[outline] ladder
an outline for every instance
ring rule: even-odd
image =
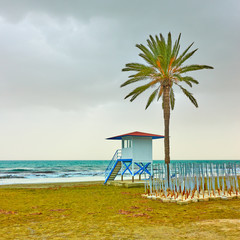
[[[121,168],[121,149],[118,149],[115,153],[107,168],[105,172],[105,180],[104,184],[106,184],[108,180],[111,181],[113,181],[115,179],[119,172]]]

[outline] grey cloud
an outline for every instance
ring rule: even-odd
[[[114,32],[113,26],[103,19],[94,20],[86,24],[73,20],[67,21],[63,27],[52,19],[48,19],[49,25],[39,26],[35,16],[33,20],[29,17],[16,26],[2,21],[0,28],[3,37],[0,41],[2,55],[1,60],[1,72],[4,77],[1,82],[2,88],[0,89],[1,97],[9,97],[11,104],[15,100],[18,107],[22,101],[22,105],[35,104],[51,105],[62,108],[63,106],[71,108],[77,106],[81,107],[87,104],[93,103],[105,98],[111,99],[111,92],[107,89],[117,83],[113,82],[116,77],[117,66],[113,63],[119,64],[119,60],[114,56],[115,45],[111,43],[112,39],[108,38],[110,35],[110,31]],[[7,106],[6,101],[2,101],[2,105]],[[102,31],[102,36],[99,31],[100,27]],[[116,61],[112,61],[113,57]]]
[[[194,128],[194,134],[201,134],[201,129],[211,132],[212,127],[217,121],[219,129],[227,125],[231,128],[227,136],[233,135],[237,131],[235,122],[240,118],[239,106],[240,98],[239,91],[240,87],[239,74],[240,34],[238,30],[240,22],[240,2],[236,0],[224,1],[214,0],[194,1],[190,0],[178,1],[164,1],[154,0],[150,1],[134,0],[129,1],[97,0],[82,1],[76,0],[67,1],[63,0],[20,0],[0,0],[0,109],[2,117],[4,110],[6,121],[0,125],[5,127],[13,112],[14,118],[7,128],[12,129],[12,125],[17,125],[11,132],[8,149],[12,149],[10,143],[15,132],[19,132],[20,140],[22,132],[18,129],[24,126],[27,134],[35,130],[35,125],[28,131],[28,126],[31,122],[31,118],[41,109],[37,117],[39,126],[43,119],[50,130],[61,117],[60,126],[51,136],[51,131],[45,130],[54,141],[56,132],[63,129],[65,125],[69,126],[74,113],[79,116],[70,132],[75,140],[75,127],[84,132],[88,127],[94,130],[99,137],[107,132],[118,131],[140,130],[144,128],[150,132],[157,128],[162,129],[161,103],[154,103],[149,110],[144,111],[148,93],[140,97],[133,103],[122,99],[134,86],[119,89],[120,84],[127,79],[128,74],[120,72],[126,63],[143,61],[138,57],[139,50],[135,47],[136,42],[145,44],[149,34],[167,33],[171,31],[175,39],[182,32],[182,50],[193,41],[199,50],[189,62],[194,63],[214,65],[214,70],[192,73],[201,83],[192,90],[198,100],[200,107],[197,111],[185,97],[176,92],[176,108],[173,114],[173,129],[172,134],[180,141],[174,147],[176,151],[174,156],[181,158],[182,149],[186,146],[187,140],[181,140],[178,133],[186,132],[186,139],[188,132],[183,130],[189,123],[189,129]],[[215,152],[218,147],[214,150],[208,149],[213,159]],[[53,154],[50,148],[46,148],[49,155]],[[66,121],[61,119],[66,115],[70,117]],[[235,134],[233,138],[235,143],[239,137]],[[239,156],[233,148],[233,156]],[[23,144],[27,144],[33,137],[26,140]],[[189,121],[186,125],[186,120],[190,114]],[[214,133],[210,140],[214,142]],[[20,121],[15,121],[20,115]],[[87,124],[91,118],[91,125]],[[96,119],[100,119],[96,126]],[[10,152],[6,151],[4,157]],[[230,147],[227,152],[232,152]],[[1,143],[5,144],[4,138]]]
[[[2,19],[1,38],[2,66],[7,65],[6,70],[8,84],[17,86],[20,82],[23,88],[25,81],[30,89],[31,85],[53,89],[64,88],[64,80],[68,85],[72,83],[73,89],[84,88],[95,82],[106,84],[115,78],[119,79],[120,71],[124,64],[129,61],[137,61],[137,51],[133,44],[140,42],[144,43],[149,33],[154,34],[162,31],[166,33],[170,30],[174,30],[175,37],[179,32],[183,32],[183,48],[192,41],[196,40],[196,47],[201,47],[195,58],[197,62],[211,64],[222,59],[221,53],[230,53],[237,49],[226,50],[225,42],[222,38],[222,27],[224,23],[229,27],[230,22],[233,29],[232,20],[239,20],[239,15],[234,14],[237,10],[227,13],[240,5],[233,1],[222,3],[217,9],[214,0],[207,5],[185,0],[188,7],[185,11],[180,2],[171,3],[163,1],[123,1],[119,2],[109,1],[56,1],[0,1],[0,14],[7,19],[17,17],[18,22],[8,23]],[[238,34],[234,38],[236,43],[240,38]],[[205,54],[209,52],[210,58],[206,59]],[[15,71],[9,71],[8,66]],[[223,13],[228,17],[222,18]],[[123,79],[127,75],[121,75]]]

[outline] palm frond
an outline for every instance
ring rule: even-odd
[[[125,98],[125,99],[131,96],[133,97],[130,99],[131,102],[138,96],[146,90],[153,84],[149,83],[148,84],[138,87],[128,94]]]
[[[166,66],[168,69],[171,59],[172,45],[172,41],[171,34],[169,31],[168,36],[168,38],[166,48],[166,58],[167,66]],[[167,68],[165,71],[167,72]]]
[[[192,87],[192,83],[189,81],[187,81],[189,80],[183,77],[179,74],[174,74],[175,79],[176,78],[181,82],[185,82],[188,86]]]
[[[151,38],[147,40],[149,48],[150,48],[152,52],[156,59],[160,53],[159,50],[159,49],[156,42],[154,38],[150,35],[149,37]]]
[[[147,109],[151,103],[152,103],[156,96],[158,92],[159,88],[157,88],[150,96],[149,98],[146,106],[145,109]]]
[[[179,61],[178,62],[176,65],[177,66],[179,66],[192,56],[198,49],[196,49],[186,55]]]
[[[181,89],[183,92],[195,106],[196,107],[198,107],[198,104],[196,100],[193,96],[192,93],[191,93],[184,88],[182,86],[178,85]]]
[[[174,58],[176,59],[178,54],[178,52],[180,48],[179,41],[180,43],[181,34],[182,33],[180,33],[178,38],[175,42],[174,46],[173,46],[171,58],[175,57]]]
[[[153,59],[151,58],[150,58],[144,54],[142,53],[140,53],[139,56],[144,59],[147,63],[155,67],[156,67],[156,65]]]
[[[155,40],[157,44],[156,46],[158,50],[158,59],[160,55],[163,60],[165,57],[165,50],[166,46],[165,39],[163,42],[160,37],[160,40],[159,38],[156,34],[155,39]]]
[[[161,33],[160,34],[160,40],[163,44],[163,45],[167,46],[166,45],[165,39]]]
[[[187,81],[183,81],[189,86],[192,87],[192,86],[191,82]]]
[[[191,43],[188,47],[176,60],[174,64],[174,66],[178,66],[177,65],[182,59],[191,47],[194,43],[195,42]]]
[[[182,81],[184,82],[191,87],[192,87],[192,83],[197,84],[199,84],[199,82],[191,77],[189,76],[184,76],[186,77],[182,77]]]
[[[181,82],[183,81],[183,78],[180,74],[176,73],[172,76],[174,76],[174,78]]]
[[[143,53],[140,53],[139,56],[143,58],[145,60],[151,65],[154,65],[155,67],[155,58],[154,56],[144,45],[140,44],[136,44],[136,47],[140,49]]]
[[[212,66],[204,65],[188,65],[190,66],[186,66],[182,68],[181,68],[179,72],[181,73],[185,73],[191,71],[195,71],[205,69],[213,69],[213,68]]]
[[[121,70],[124,71],[140,71],[146,68],[148,68],[150,67],[143,64],[135,63],[129,63],[125,65],[126,67]]]
[[[199,82],[193,78],[189,76],[184,76],[186,77],[182,77],[183,81],[187,81],[192,83],[199,84]]]
[[[143,77],[135,77],[130,79],[122,84],[120,87],[123,87],[129,84],[141,81],[146,79],[148,77],[144,76],[141,76]]]
[[[149,78],[151,74],[157,73],[156,72],[156,71],[153,67],[147,66],[143,64],[134,63],[130,63],[125,65],[127,66],[121,70],[124,71],[133,71],[137,72],[136,74],[132,75],[129,76],[130,79],[122,84],[120,87],[122,87],[135,82]]]

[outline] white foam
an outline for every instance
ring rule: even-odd
[[[105,180],[104,177],[98,176],[93,176],[91,177],[79,177],[61,178],[44,178],[26,179],[13,178],[11,179],[0,179],[0,185],[5,185],[22,184],[34,184],[51,183],[55,183],[74,182],[79,182],[98,181],[103,181]]]

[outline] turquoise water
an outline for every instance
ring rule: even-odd
[[[63,161],[28,161],[16,161],[10,160],[12,161],[0,161],[0,179],[12,179],[23,178],[27,179],[46,178],[60,178],[83,177],[91,177],[95,176],[104,177],[104,172],[110,161],[89,161],[91,160],[82,161],[84,160],[72,161],[67,160]],[[221,161],[217,160],[213,160],[209,161],[205,160],[199,161],[193,160],[196,162],[202,162],[206,163],[215,162],[213,163],[219,162],[221,163],[226,162],[240,162],[240,161],[221,160]],[[188,160],[175,161],[173,161],[174,162],[193,162],[193,161]],[[160,163],[164,161],[152,161],[155,163]]]
[[[109,162],[110,161],[49,161],[41,161],[0,161],[0,179],[7,178],[41,178],[76,177],[103,176],[104,176],[104,172]]]

